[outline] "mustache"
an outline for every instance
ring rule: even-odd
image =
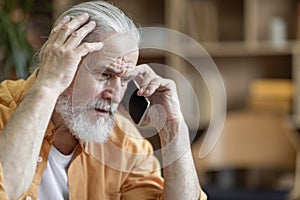
[[[117,103],[113,103],[103,100],[99,100],[93,99],[95,100],[90,101],[87,106],[87,109],[99,109],[107,111],[111,114],[115,113],[118,107],[118,104]]]

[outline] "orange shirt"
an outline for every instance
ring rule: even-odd
[[[107,142],[103,144],[89,143],[84,144],[80,143],[75,152],[67,172],[68,176],[69,192],[70,200],[82,200],[86,199],[91,200],[95,199],[99,200],[136,199],[161,199],[163,190],[163,180],[160,173],[160,167],[159,163],[152,153],[152,146],[147,140],[143,139],[134,125],[127,119],[119,114],[115,114],[116,125],[111,136]],[[34,74],[28,80],[8,81],[4,81],[0,86],[0,130],[2,130],[12,113],[23,98],[34,79]],[[39,186],[41,181],[42,175],[45,169],[50,148],[55,137],[55,127],[51,121],[48,127],[42,144],[35,174],[32,183],[21,199],[37,199]],[[3,185],[3,177],[2,168],[0,164],[0,200],[8,199]]]

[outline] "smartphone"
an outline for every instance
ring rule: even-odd
[[[150,104],[149,100],[146,97],[137,95],[137,90],[138,92],[139,88],[136,82],[132,80],[132,81],[129,82],[127,86],[127,90],[126,90],[123,98],[121,104],[122,102],[122,104],[128,112],[133,121],[138,125],[140,125],[142,122],[148,108]]]

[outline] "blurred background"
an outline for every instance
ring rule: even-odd
[[[189,93],[183,83],[177,83],[183,112],[188,123],[193,120],[195,107],[200,108],[200,119],[197,126],[190,127],[191,131],[195,133],[191,138],[194,158],[201,184],[211,200],[223,199],[300,199],[300,156],[299,152],[300,142],[300,47],[299,43],[300,35],[300,0],[145,0],[107,0],[120,8],[134,20],[139,27],[149,26],[170,28],[186,34],[202,45],[209,54],[220,72],[224,82],[227,96],[227,113],[225,123],[219,140],[208,156],[200,159],[199,152],[203,139],[208,135],[206,131],[211,120],[211,101],[209,92],[204,80],[186,60],[168,52],[153,50],[142,50],[139,63],[157,63],[169,65],[185,77],[191,86]],[[51,28],[53,21],[64,9],[72,5],[84,1],[74,0],[0,0],[0,80],[8,79],[27,78],[29,74],[29,68],[36,64],[32,57],[46,40]],[[192,47],[182,41],[173,41],[178,49],[184,49],[185,57],[201,64],[203,60]],[[149,137],[155,148],[159,148],[159,142],[157,137]],[[164,42],[158,35],[152,38],[153,42]],[[189,94],[195,94],[197,98],[196,105]],[[163,75],[170,76],[166,70]]]

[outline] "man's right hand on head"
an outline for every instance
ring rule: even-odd
[[[37,81],[39,86],[43,86],[47,88],[52,90],[59,95],[70,85],[75,75],[81,60],[83,57],[92,52],[100,50],[104,44],[102,42],[82,43],[82,41],[88,34],[94,30],[96,25],[94,21],[89,21],[89,16],[85,13],[75,17],[71,20],[71,16],[66,16],[53,28],[47,41],[42,48],[40,57],[39,70],[37,77]]]

